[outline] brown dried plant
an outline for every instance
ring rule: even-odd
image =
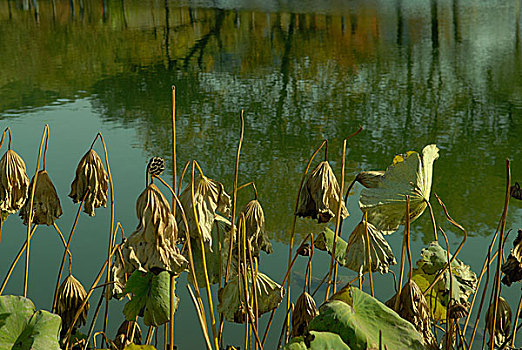
[[[33,204],[33,216],[32,223],[40,225],[44,224],[50,226],[62,215],[62,210],[59,198],[55,188],[46,170],[40,170],[38,173]],[[24,225],[27,225],[29,220],[29,201],[26,201],[19,214],[23,220]],[[30,184],[31,188],[33,186],[34,176]]]
[[[315,301],[311,295],[304,291],[299,297],[296,302],[294,310],[292,314],[292,337],[304,335],[308,332],[308,326],[311,320],[319,314]]]
[[[1,221],[10,214],[17,212],[23,206],[27,199],[28,195],[29,182],[24,161],[17,153],[9,149],[0,160],[0,201]]]
[[[86,291],[79,281],[70,274],[63,282],[60,286],[58,292],[56,312],[62,319],[62,330],[65,331],[69,329],[72,325],[75,315],[86,298]],[[80,315],[77,322],[74,325],[74,329],[80,327],[86,323],[87,316],[89,308],[89,303],[87,302]]]
[[[495,303],[491,303],[486,313],[486,328],[490,334],[490,342],[492,337],[494,340],[494,345],[498,347],[502,345],[506,340],[509,336],[511,327],[512,317],[512,313],[511,309],[509,305],[503,297],[499,297],[498,302],[496,319],[496,323],[494,335],[491,335],[491,330],[493,327],[494,313],[494,309]]]

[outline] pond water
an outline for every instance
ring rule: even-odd
[[[437,143],[441,154],[434,166],[433,190],[443,199],[454,219],[466,228],[470,236],[459,257],[478,272],[502,212],[505,192],[505,159],[512,159],[512,181],[522,181],[522,74],[520,1],[423,0],[419,1],[245,1],[73,0],[8,0],[0,2],[0,128],[11,127],[13,135],[12,148],[24,157],[30,177],[34,172],[40,139],[45,123],[51,128],[46,166],[61,198],[64,215],[57,223],[66,237],[70,232],[77,208],[67,196],[77,163],[100,130],[107,143],[115,189],[116,217],[128,236],[136,228],[135,200],[143,189],[145,167],[150,156],[161,156],[167,159],[169,171],[164,178],[171,179],[171,85],[176,85],[178,173],[187,161],[197,159],[207,176],[223,182],[228,192],[232,190],[241,108],[245,111],[245,136],[239,170],[239,183],[255,181],[266,216],[266,227],[276,252],[262,256],[262,271],[281,282],[287,262],[289,236],[296,193],[307,160],[324,138],[329,140],[328,157],[339,178],[342,140],[362,125],[365,130],[347,144],[346,184],[360,171],[385,169],[396,154],[421,149],[428,143]],[[72,244],[74,274],[88,289],[105,258],[110,210],[99,208],[94,219],[82,213]],[[32,242],[28,295],[39,308],[49,309],[63,248],[54,230],[40,227]],[[203,348],[201,331],[187,293],[184,273],[176,289],[181,301],[176,318],[176,343],[179,349]],[[26,229],[15,214],[4,223],[0,248],[0,276],[4,277],[14,256],[25,239]],[[414,261],[433,236],[427,212],[412,225],[412,245]],[[506,228],[514,230],[505,247],[509,248],[522,222],[522,202],[512,200]],[[360,186],[349,203],[350,216],[344,224],[342,236],[346,239],[361,217],[357,201]],[[456,250],[462,236],[447,223],[439,206],[433,201],[436,218],[449,235],[451,252]],[[108,335],[112,337],[121,322],[123,302],[111,301]],[[376,296],[385,301],[393,292],[391,276],[375,276]],[[5,293],[23,294],[23,262],[19,263]],[[315,283],[324,275],[330,257],[321,251],[314,256],[313,275]],[[297,262],[293,278],[292,301],[300,294],[306,261]],[[243,326],[226,325],[225,344],[242,344]],[[322,228],[309,220],[299,219],[296,231],[299,238]],[[275,348],[284,314],[278,310],[267,348]],[[502,290],[514,310],[521,292],[518,285]],[[400,257],[401,230],[388,237],[396,256]],[[237,199],[240,209],[253,195],[244,190]],[[357,274],[341,268],[340,279],[348,282]],[[91,301],[92,310],[98,299],[98,291]],[[162,329],[158,337],[158,348],[163,342]],[[321,290],[316,301],[321,302],[325,290]]]

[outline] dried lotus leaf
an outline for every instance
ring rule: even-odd
[[[294,310],[292,314],[292,331],[291,336],[294,337],[305,335],[308,331],[308,325],[313,318],[320,314],[316,306],[316,304],[312,296],[306,292],[303,292],[299,297],[296,302]]]
[[[33,202],[33,216],[32,223],[40,225],[53,225],[56,220],[62,215],[62,210],[59,198],[55,188],[48,174],[45,170],[41,170],[38,174]],[[30,205],[30,201],[28,199],[20,211],[20,215],[23,220],[24,225],[28,224]],[[32,188],[34,180],[34,176],[30,184],[30,188]]]
[[[136,231],[131,234],[125,242],[123,246],[122,253],[125,265],[123,272],[129,274],[135,270],[139,270],[143,272],[156,272],[165,270],[173,274],[179,274],[188,268],[188,261],[180,254],[179,250],[176,246],[177,238],[177,227],[175,219],[171,212],[169,204],[161,192],[154,184],[150,184],[142,193],[139,197],[136,204],[136,209],[139,222]],[[119,263],[118,259],[115,259],[115,265]],[[119,267],[120,266],[116,266],[116,271]]]
[[[253,251],[252,253],[254,257],[258,257],[261,250],[265,251],[268,255],[273,252],[272,246],[264,230],[265,224],[265,218],[263,210],[258,200],[252,200],[245,205],[241,212],[244,214],[245,220],[245,225],[247,237],[252,245]]]
[[[79,281],[70,274],[59,287],[57,297],[56,312],[62,319],[62,331],[67,331],[71,326],[75,315],[86,298],[86,291]],[[88,301],[80,314],[80,316],[74,325],[74,329],[78,328],[85,325],[89,308],[89,304]]]
[[[400,225],[405,223],[405,215],[406,195],[410,195],[410,221],[414,221],[424,212],[430,197],[434,161],[439,157],[437,145],[432,144],[424,147],[421,155],[411,150],[405,154],[395,156],[393,164],[388,167],[382,179],[378,182],[377,187],[362,189],[359,204],[361,209],[368,214],[368,222],[370,222],[384,234],[389,234],[397,230]]]
[[[192,203],[192,187],[190,183],[183,191],[180,196],[180,200],[184,210],[188,223],[190,235],[193,238],[199,239],[200,231],[204,242],[212,246],[212,237],[211,232],[215,218],[216,211],[226,216],[230,215],[231,202],[230,197],[225,191],[224,187],[221,183],[201,175],[194,179],[194,200],[199,228],[196,224],[196,220]],[[180,230],[184,234],[185,228],[180,215],[176,219]]]
[[[142,341],[142,333],[138,323],[137,322],[125,320],[120,326],[117,332],[117,334],[113,342],[113,346],[111,349],[119,350],[123,350],[128,345],[132,343],[135,344],[140,345]],[[133,340],[128,339],[127,335],[130,337],[133,332],[133,327],[135,327]]]
[[[510,333],[512,318],[512,313],[511,309],[509,305],[504,298],[500,296],[498,301],[497,310],[496,322],[494,338],[494,345],[499,348],[506,340],[509,337]],[[494,303],[491,303],[486,313],[486,327],[491,338],[491,332],[493,324],[494,314]]]
[[[247,317],[244,305],[246,305],[244,292],[241,293],[241,300],[238,290],[238,276],[236,273],[221,290],[218,291],[218,312],[223,314],[224,319],[230,322],[240,323],[244,323]],[[259,316],[278,307],[283,298],[284,290],[280,285],[261,272],[257,272],[256,287],[257,291],[258,313]],[[252,287],[252,279],[250,269],[247,269],[248,283],[249,291]]]
[[[320,223],[328,222],[336,216],[339,204],[341,205],[341,216],[344,220],[349,214],[341,197],[339,194],[340,188],[334,173],[331,167],[327,161],[323,161],[317,165],[315,169],[309,173],[300,191],[300,200],[296,215],[302,217],[310,217],[317,220]]]
[[[510,254],[507,259],[502,265],[501,269],[504,275],[502,282],[508,286],[510,286],[514,282],[519,282],[522,278],[522,230],[518,229],[518,234],[516,238],[513,243],[513,248]]]
[[[2,157],[0,160],[0,209],[3,218],[10,214],[17,212],[24,204],[28,196],[29,180],[26,171],[26,167],[22,158],[12,150],[8,150]]]
[[[102,206],[106,207],[107,203],[107,192],[109,184],[108,176],[105,170],[101,159],[97,153],[91,148],[82,158],[77,166],[75,178],[71,186],[71,191],[69,195],[75,203],[81,202],[85,195],[84,212],[92,216],[96,215],[94,209]]]

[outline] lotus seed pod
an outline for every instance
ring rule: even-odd
[[[45,170],[40,170],[38,174],[33,202],[33,217],[32,222],[35,224],[42,225],[44,224],[49,226],[54,224],[55,220],[59,218],[62,214],[61,204],[55,188],[48,174]],[[30,201],[28,199],[20,211],[20,215],[23,220],[24,225],[27,225],[29,220]],[[34,180],[33,176],[29,188],[32,188]]]

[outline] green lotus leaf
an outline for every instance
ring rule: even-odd
[[[60,317],[47,311],[42,310],[36,311],[33,303],[29,299],[19,296],[5,295],[7,296],[0,296],[0,349],[21,350],[60,350],[59,341],[59,337],[61,326],[61,321]]]
[[[157,275],[149,272],[145,273],[136,270],[129,278],[125,287],[125,293],[133,293],[133,297],[125,306],[123,311],[128,321],[133,320],[138,316],[143,316],[145,326],[158,326],[168,322],[170,315],[170,274],[164,270]],[[174,305],[177,310],[179,299],[177,296],[174,301]]]
[[[320,307],[320,315],[314,318],[309,325],[309,330],[332,332],[338,334],[349,347],[355,350],[378,349],[379,343],[379,332],[382,331],[382,344],[386,345],[388,349],[403,350],[425,349],[426,346],[422,337],[411,323],[401,318],[398,314],[376,299],[356,288],[347,285]]]
[[[367,250],[368,252],[364,221],[361,221],[350,235],[348,242],[344,241],[339,237],[337,238],[336,253],[336,259],[338,263],[354,271],[363,273],[368,271]],[[368,235],[370,239],[370,252],[372,272],[387,273],[390,265],[397,264],[391,248],[380,232],[370,223],[368,223]],[[315,247],[321,250],[326,251],[331,255],[333,247],[334,232],[326,227],[317,237],[314,243]]]
[[[374,185],[377,187],[364,188],[361,193],[359,204],[362,210],[368,213],[368,221],[385,234],[391,233],[397,230],[398,226],[405,223],[406,194],[410,196],[410,221],[417,219],[424,211],[427,206],[426,201],[429,201],[432,183],[433,163],[439,157],[437,145],[431,144],[423,148],[422,155],[414,151],[410,151],[405,154],[397,155],[380,180]]]
[[[350,350],[350,347],[344,343],[339,335],[333,333],[327,332],[321,332],[311,331],[307,336],[303,336],[295,337],[282,349],[287,350],[323,350],[327,349],[344,350]]]
[[[236,273],[220,291],[219,289],[218,296],[219,301],[218,308],[218,312],[223,313],[224,319],[230,322],[240,323],[244,323],[247,317],[244,307],[245,303],[245,294],[243,288],[241,294],[241,300],[238,291],[238,276]],[[258,307],[258,314],[259,316],[276,308],[281,303],[284,293],[284,288],[264,274],[258,271],[257,275],[256,284]],[[252,278],[249,268],[247,272],[248,278],[248,287],[251,291]]]
[[[436,242],[431,242],[429,246],[421,250],[421,258],[417,263],[416,267],[413,271],[412,279],[416,282],[423,292],[434,280],[439,273],[448,263],[447,252]],[[467,305],[469,296],[475,291],[477,283],[477,276],[471,269],[469,265],[464,264],[461,260],[456,259],[451,263],[452,277],[452,297],[458,304]],[[427,301],[435,321],[444,320],[446,314],[445,309],[449,302],[450,290],[450,276],[449,271],[445,271],[443,275],[435,285],[430,294],[426,296]]]
[[[156,348],[154,346],[150,345],[137,345],[133,343],[130,344],[123,349],[126,350],[156,350]]]

